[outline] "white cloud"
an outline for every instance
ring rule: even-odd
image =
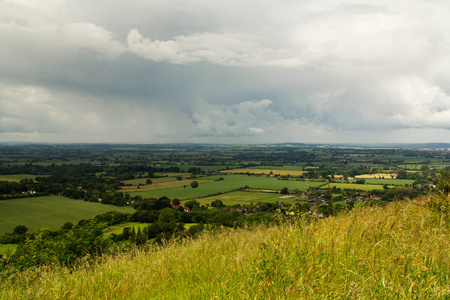
[[[403,110],[397,112],[388,118],[393,124],[407,128],[439,128],[450,129],[450,96],[444,92],[438,86],[434,86],[420,78],[416,76],[404,78],[399,79],[396,84],[399,88],[399,102],[403,104]]]
[[[76,47],[81,50],[98,58],[111,60],[116,58],[126,50],[122,44],[115,40],[114,34],[101,27],[91,23],[81,22],[83,23],[73,23],[61,28],[61,35],[67,43]]]
[[[68,115],[53,104],[55,100],[49,92],[44,88],[33,86],[2,86],[0,90],[0,105],[3,109],[0,113],[0,129],[4,132],[26,132],[28,133],[38,131],[57,132],[63,130],[63,124]]]
[[[286,49],[275,49],[265,48],[252,41],[250,36],[216,33],[199,33],[188,36],[176,36],[172,40],[162,41],[157,40],[153,41],[149,38],[143,38],[137,29],[134,29],[129,32],[127,40],[129,50],[133,53],[144,58],[156,61],[165,61],[176,64],[184,64],[202,61],[206,61],[215,64],[229,66],[274,66],[293,67],[304,64],[302,50],[296,53]]]

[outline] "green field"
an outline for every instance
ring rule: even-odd
[[[173,176],[157,178],[151,178],[152,184],[146,184],[146,180],[149,178],[145,178],[129,180],[124,181],[125,184],[132,185],[130,186],[124,186],[120,188],[125,192],[134,192],[145,191],[149,191],[181,187],[185,185],[189,185],[194,180],[201,182],[201,179],[186,179],[191,175],[188,173],[175,173],[173,174],[177,174],[177,176]],[[176,178],[179,174],[184,180],[177,180]],[[138,187],[139,183],[141,186]]]
[[[134,212],[135,209],[119,207],[97,203],[86,202],[81,200],[73,200],[65,197],[57,196],[48,196],[46,197],[38,197],[19,199],[6,200],[0,201],[0,235],[7,233],[11,233],[16,226],[21,225],[25,226],[32,232],[41,227],[47,227],[54,230],[58,229],[67,221],[76,224],[79,220],[93,217],[100,214],[110,211],[117,211],[130,213]]]
[[[136,186],[140,184],[146,185],[146,181],[149,179],[152,181],[152,185],[154,185],[158,183],[164,183],[178,180],[175,178],[179,176],[185,179],[186,178],[190,177],[192,175],[189,173],[155,173],[155,176],[159,176],[157,178],[139,178],[127,180],[124,180],[123,183],[128,184],[134,185]]]
[[[410,185],[412,185],[415,180],[403,179],[396,179],[387,178],[383,179],[365,179],[365,183],[368,184],[374,184],[385,185],[383,184],[392,185],[399,185],[404,186],[405,184]]]
[[[383,189],[383,186],[378,184],[379,185],[371,184],[362,184],[342,183],[333,183],[335,182],[329,184],[330,189],[331,188],[334,187],[341,189],[345,189],[360,190],[365,191],[378,190]],[[328,187],[328,185],[327,185],[322,188]]]
[[[223,170],[227,167],[226,166],[218,165],[209,166],[201,165],[178,165],[179,168],[184,171],[187,172],[188,169],[193,167],[198,168],[199,168],[203,171],[208,172],[214,172],[219,170]]]
[[[0,181],[7,181],[20,182],[20,180],[25,179],[34,179],[38,176],[34,175],[28,174],[16,174],[14,175],[0,175]]]
[[[250,192],[240,191],[236,191],[234,192],[226,193],[219,195],[209,197],[201,198],[197,200],[201,205],[212,204],[210,203],[216,200],[220,200],[226,205],[233,205],[237,204],[246,205],[253,203],[255,204],[259,202],[268,202],[273,203],[278,202],[291,203],[296,203],[298,198],[291,197],[281,198],[281,195],[277,193]]]
[[[146,227],[152,223],[142,223],[134,222],[130,222],[128,223],[120,224],[107,227],[104,232],[106,235],[117,234],[117,235],[122,233],[124,228],[127,227],[133,228],[134,226],[136,233],[139,227],[141,231]],[[188,223],[183,225],[186,229],[194,225],[198,225],[198,223]]]
[[[132,222],[128,222],[130,223],[126,223],[110,226],[103,232],[107,235],[113,234],[120,234],[122,233],[124,228],[127,227],[135,228],[136,231],[136,233],[139,227],[141,230],[141,231],[151,223],[144,223]]]
[[[304,164],[298,165],[279,166],[254,166],[250,168],[255,169],[264,169],[281,170],[288,170],[299,171],[303,171],[303,169],[306,164],[305,162]]]
[[[287,176],[299,176],[303,175],[306,171],[290,170],[279,169],[265,168],[267,169],[261,168],[241,168],[237,169],[233,169],[222,171],[221,172],[221,173],[226,174],[257,174],[261,175],[262,174],[266,174],[266,175],[271,173],[276,175]]]
[[[202,180],[216,180],[221,177],[223,177],[224,181],[215,181],[203,183],[200,183],[198,188],[192,188],[188,185],[186,188],[182,187],[151,191],[135,192],[131,195],[140,195],[144,197],[159,197],[166,196],[170,198],[189,199],[199,198],[232,191],[247,186],[254,189],[271,190],[280,190],[284,187],[288,187],[289,190],[305,190],[310,187],[315,187],[325,184],[321,182],[293,181],[283,180],[279,180],[276,178],[240,175],[213,175],[215,176],[201,177]]]

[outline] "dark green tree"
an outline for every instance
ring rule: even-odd
[[[145,243],[147,240],[146,234],[145,236],[141,231],[141,229],[139,225],[136,235],[136,244],[139,245],[145,244]]]
[[[174,198],[173,200],[172,198],[172,205],[175,206],[179,206],[181,203],[179,199],[178,198]]]
[[[197,181],[192,181],[194,182],[190,182],[192,183],[190,184],[192,188],[197,188],[199,185]]]
[[[25,234],[27,233],[28,229],[26,226],[22,225],[19,225],[14,228],[13,233],[16,234],[20,235]]]
[[[285,187],[281,189],[280,192],[281,194],[285,194],[285,195],[289,193],[288,189],[289,188]]]
[[[222,200],[216,199],[218,200],[214,200],[211,204],[212,207],[221,208],[225,206],[226,205],[224,205]]]
[[[187,207],[191,210],[196,210],[200,207],[200,203],[198,201],[194,200],[189,200],[191,201],[187,201],[184,205],[186,207]]]

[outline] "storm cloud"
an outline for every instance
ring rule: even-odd
[[[0,2],[0,141],[148,143],[183,142],[232,143],[312,142],[316,143],[355,142],[448,142],[450,137],[450,39],[445,29],[450,28],[450,5],[442,1],[289,1],[261,0],[216,2],[203,0],[181,1],[55,0],[40,1],[7,0]]]

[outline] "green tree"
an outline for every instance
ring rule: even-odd
[[[13,231],[14,234],[20,234],[18,235],[26,234],[28,230],[29,229],[25,226],[23,225],[19,225],[15,227]]]
[[[146,244],[144,243],[148,240],[147,239],[146,235],[141,232],[141,229],[139,225],[136,235],[136,244],[139,245]]]
[[[407,172],[404,170],[400,170],[399,172],[398,170],[397,179],[407,179],[408,177]]]
[[[280,192],[281,194],[285,194],[285,195],[289,193],[288,189],[289,188],[285,187],[281,189]]]
[[[190,184],[192,188],[197,188],[199,185],[197,181],[192,181],[194,182],[190,182],[192,183]]]
[[[194,200],[189,200],[191,201],[187,201],[184,205],[186,207],[187,207],[191,210],[196,210],[200,207],[200,203],[198,201]]]
[[[86,256],[93,257],[99,256],[110,247],[109,241],[103,238],[102,231],[105,226],[91,221],[87,221],[82,226],[76,226],[72,229],[65,231],[54,232],[47,228],[43,228],[39,230],[33,239],[27,239],[24,243],[19,244],[15,252],[7,258],[9,264],[16,268],[21,270],[36,266],[54,263],[66,265],[72,265],[79,259]]]
[[[73,228],[73,224],[70,222],[66,222],[62,225],[61,229],[64,230],[69,230]]]
[[[120,240],[124,241],[130,239],[132,236],[131,231],[131,227],[124,227],[122,231],[122,233],[119,237],[119,241]]]
[[[169,208],[163,208],[160,212],[158,219],[158,223],[168,223],[175,222],[176,217],[176,213],[173,209]]]
[[[211,204],[212,207],[221,208],[225,206],[226,205],[224,205],[222,200],[216,199],[218,200],[214,200]]]

